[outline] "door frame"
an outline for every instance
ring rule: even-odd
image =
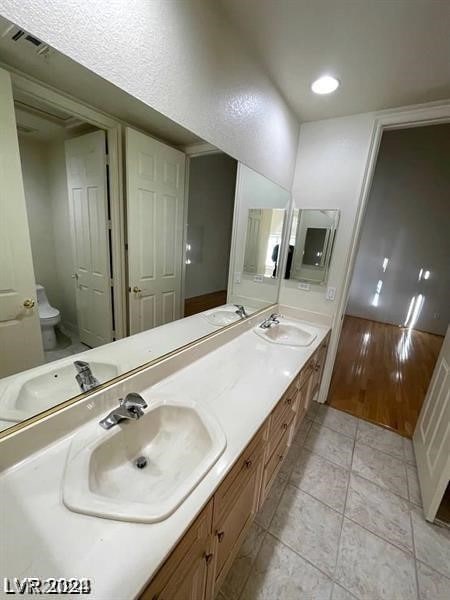
[[[85,122],[105,131],[108,147],[108,168],[109,197],[111,216],[111,255],[113,270],[113,294],[114,306],[113,310],[114,320],[113,336],[116,340],[127,336],[125,257],[125,235],[124,212],[122,154],[122,124],[106,114],[76,99],[38,81],[30,76],[24,74],[6,64],[0,62],[0,66],[10,73],[13,89],[22,91],[33,97],[65,111]]]
[[[185,175],[184,207],[183,220],[183,237],[182,241],[183,255],[181,275],[181,291],[180,295],[182,319],[185,315],[185,298],[186,276],[186,250],[187,240],[188,220],[189,198],[190,160],[194,158],[207,155],[218,154],[225,154],[223,151],[208,143],[204,141],[204,143],[193,144],[181,148],[181,151],[185,153],[186,158]]]
[[[332,332],[329,349],[318,399],[318,403],[324,403],[328,395],[342,329],[342,325],[349,296],[351,283],[354,271],[365,214],[370,194],[374,174],[378,158],[382,136],[384,131],[419,127],[429,125],[445,124],[450,122],[450,101],[436,102],[392,110],[381,111],[374,114],[374,118],[369,146],[368,157],[361,187],[350,246],[347,253],[346,268],[342,292],[332,324]]]

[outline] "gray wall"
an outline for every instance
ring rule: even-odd
[[[386,132],[383,136],[363,226],[361,240],[351,286],[347,314],[398,325],[404,324],[412,297],[419,294],[424,296],[423,307],[415,326],[418,329],[444,335],[450,318],[450,125],[438,125]],[[377,306],[372,304],[379,280],[382,284]],[[419,280],[420,269],[431,272],[429,278]],[[384,273],[382,266],[384,258],[390,259]]]
[[[227,285],[236,179],[237,161],[222,153],[195,157],[190,160],[188,212],[188,241],[192,248],[189,256],[192,262],[186,265],[185,296],[189,298],[208,293],[227,289]]]

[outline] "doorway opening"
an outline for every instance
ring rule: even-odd
[[[234,208],[237,167],[237,161],[224,153],[217,152],[189,158],[189,171],[186,244],[184,290],[184,316],[189,316],[226,304]]]
[[[439,124],[405,129],[388,130],[383,133],[370,192],[363,221],[357,254],[328,399],[331,406],[395,431],[406,437],[412,436],[450,319],[450,274],[448,270],[450,247],[448,232],[450,173],[448,166],[450,155],[450,124]]]
[[[114,336],[113,303],[113,285],[110,206],[107,166],[107,132],[59,108],[20,90],[14,89],[14,104],[35,280],[41,336],[45,362],[51,362],[112,341]]]

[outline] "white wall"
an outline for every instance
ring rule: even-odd
[[[52,206],[48,182],[46,145],[29,137],[19,135],[19,146],[30,236],[34,271],[36,283],[43,285],[46,289],[49,300],[57,305],[59,299],[56,272],[55,247],[53,230],[52,211]]]
[[[50,142],[38,141],[26,136],[19,136],[19,144],[31,242],[35,280],[45,287],[50,304],[60,310],[63,324],[76,331],[77,325],[75,290],[75,285],[72,275],[74,271],[70,225],[64,147],[63,139]]]
[[[328,315],[333,319],[341,295],[360,197],[362,184],[366,167],[374,123],[374,117],[371,113],[302,124],[300,131],[299,146],[292,195],[295,208],[339,209],[340,213],[332,259],[329,272],[328,285],[338,288],[334,303],[325,299],[325,286],[311,284],[311,291],[307,292],[298,289],[298,282],[282,280],[280,303]]]
[[[186,265],[185,296],[189,298],[216,291],[227,290],[227,285],[236,180],[237,162],[223,153],[190,158],[189,171],[188,219],[188,230],[187,239],[191,246],[192,263]]]
[[[67,0],[61,3],[50,0],[2,0],[0,13],[4,16],[37,36],[71,58],[254,169],[289,189],[292,182],[298,138],[298,122],[281,95],[220,11],[219,3],[208,0],[135,0],[131,3],[120,0]]]
[[[75,271],[72,247],[72,237],[70,223],[69,205],[66,170],[64,139],[52,141],[47,148],[47,161],[49,190],[52,206],[52,221],[56,254],[56,274],[59,290],[58,305],[64,324],[72,330],[77,330],[77,321],[75,287],[75,283],[72,275]]]
[[[415,325],[419,329],[444,336],[450,319],[450,270],[449,266],[450,248],[449,226],[450,210],[450,124],[389,131],[383,134],[372,185],[364,219],[359,248],[351,285],[347,314],[397,325],[404,324],[412,297],[422,293],[424,297],[423,307]],[[423,273],[430,271],[429,279],[418,281],[421,268]],[[378,281],[382,281],[381,291],[374,301]],[[390,259],[384,272],[382,266],[385,258]]]

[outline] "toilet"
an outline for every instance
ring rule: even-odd
[[[56,341],[55,326],[60,322],[61,318],[59,310],[51,306],[46,295],[45,289],[41,284],[36,284],[38,307],[43,344],[44,351],[55,349],[57,344]]]

